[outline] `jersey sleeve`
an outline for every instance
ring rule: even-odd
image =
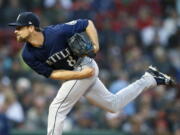
[[[88,26],[88,20],[86,19],[80,19],[76,20],[63,24],[62,29],[63,34],[64,34],[68,37],[70,37],[74,35],[76,33],[80,33],[85,31],[87,26]]]
[[[25,55],[26,54],[22,54],[22,57],[25,63],[36,72],[39,74],[44,76],[48,78],[51,74],[53,70],[53,68],[52,68],[47,64],[40,61],[39,61],[32,56],[28,56],[27,54]]]

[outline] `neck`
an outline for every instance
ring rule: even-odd
[[[29,36],[28,41],[32,46],[37,47],[37,48],[42,46],[44,41],[44,36],[42,32],[39,32],[35,31]]]

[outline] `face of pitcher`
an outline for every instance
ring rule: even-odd
[[[16,36],[17,41],[20,42],[26,42],[27,40],[30,36],[33,30],[33,28],[31,28],[35,26],[18,26],[17,26],[14,32]]]

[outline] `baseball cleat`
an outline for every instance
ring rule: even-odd
[[[161,85],[174,86],[176,85],[175,81],[169,76],[159,71],[154,67],[153,66],[149,66],[147,70],[148,74],[149,73],[155,78],[157,85]]]

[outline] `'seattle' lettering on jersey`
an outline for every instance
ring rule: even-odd
[[[75,33],[79,33],[84,32],[88,24],[88,20],[86,19],[78,19],[80,20],[71,21],[74,23],[69,22],[69,23],[53,25],[45,27],[43,31],[44,38],[44,42],[41,48],[34,47],[29,43],[25,43],[22,53],[22,57],[26,64],[28,64],[32,69],[38,73],[47,77],[49,77],[52,71],[58,69],[72,70],[74,69],[74,65],[77,61],[78,57],[73,55],[71,50],[70,49],[67,42],[67,39],[74,35]]]

